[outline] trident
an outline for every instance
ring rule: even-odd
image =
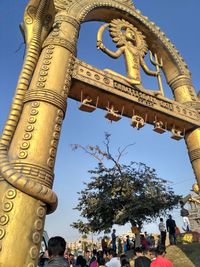
[[[157,54],[154,54],[154,58],[153,60],[153,55],[151,51],[150,52],[150,60],[152,64],[156,67],[156,71],[158,72],[157,78],[158,80],[159,90],[164,97],[164,92],[161,78],[160,69],[161,68],[163,67],[163,62],[161,57],[160,62],[158,60]]]

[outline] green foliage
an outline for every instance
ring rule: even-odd
[[[142,163],[131,162],[129,165],[119,163],[120,156],[113,158],[109,151],[109,136],[107,136],[106,142],[107,152],[102,152],[107,156],[105,157],[114,163],[112,167],[106,167],[101,161],[94,170],[89,170],[91,177],[89,183],[85,183],[85,187],[79,194],[79,201],[76,208],[87,222],[87,224],[80,220],[78,222],[74,222],[72,226],[80,231],[86,233],[89,231],[93,232],[108,231],[114,224],[123,225],[130,222],[132,226],[137,226],[141,228],[144,222],[153,222],[158,216],[165,215],[167,211],[172,210],[178,203],[180,196],[175,194],[172,189],[168,186],[167,181],[158,177],[155,170]]]

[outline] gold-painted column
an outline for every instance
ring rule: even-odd
[[[74,60],[76,53],[76,45],[79,29],[79,23],[65,12],[61,10],[56,16],[53,30],[43,44],[43,49],[30,84],[29,89],[25,96],[23,110],[8,153],[8,162],[5,155],[5,165],[2,171],[0,193],[0,266],[15,267],[33,267],[37,266],[37,261],[45,219],[46,212],[51,212],[55,210],[56,206],[56,199],[55,195],[51,190],[53,183],[55,161],[62,123],[66,109],[66,101],[71,84],[71,76],[73,69]]]
[[[173,89],[176,101],[183,103],[184,103],[189,106],[195,108],[198,104],[198,99],[197,97],[191,81],[188,77],[184,76],[180,76],[170,82],[170,85]],[[193,169],[199,186],[200,186],[200,129],[198,128],[186,133],[185,138],[186,143],[188,150],[188,152]]]

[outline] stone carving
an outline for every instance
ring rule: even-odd
[[[113,19],[110,24],[106,24],[102,26],[99,30],[97,37],[97,48],[102,50],[105,53],[114,58],[117,58],[123,54],[124,54],[127,72],[127,78],[111,70],[106,69],[105,71],[107,71],[112,74],[120,77],[132,85],[137,85],[141,84],[140,65],[148,75],[158,76],[159,71],[153,71],[149,69],[144,60],[144,57],[148,50],[147,45],[145,41],[145,37],[142,34],[138,29],[128,22],[122,19]],[[113,42],[115,42],[118,49],[114,52],[110,50],[103,45],[102,35],[104,31],[109,26],[110,35],[112,38]]]
[[[192,189],[193,193],[189,194],[180,200],[184,204],[188,203],[190,206],[189,212],[189,216],[188,217],[190,222],[191,230],[195,232],[199,232],[200,234],[200,194],[199,187],[197,183],[195,183],[194,185],[193,183]]]

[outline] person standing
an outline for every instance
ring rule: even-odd
[[[123,239],[119,238],[118,239],[117,245],[118,243],[117,249],[118,255],[122,254],[123,250],[122,244],[122,240]]]
[[[126,248],[128,252],[131,248],[130,242],[130,238],[128,234],[126,237]]]
[[[86,261],[86,265],[89,266],[90,261],[91,257],[91,251],[87,249],[85,252],[85,253],[84,257]]]
[[[103,253],[106,253],[107,251],[107,244],[108,246],[106,237],[103,237],[101,241],[101,245]]]
[[[64,258],[64,254],[66,247],[66,242],[63,238],[59,236],[55,236],[55,237],[50,238],[48,242],[48,248],[49,260],[46,266],[44,267],[58,267],[56,266],[63,267],[69,267],[68,261]]]
[[[158,226],[159,227],[160,235],[160,239],[161,245],[165,246],[166,238],[166,228],[164,223],[163,218],[160,218],[160,222]]]
[[[166,222],[166,226],[167,230],[169,233],[169,239],[170,245],[175,245],[176,243],[176,224],[175,220],[173,220],[171,215],[169,215],[169,217]]]
[[[108,250],[108,257],[109,261],[107,263],[106,261],[105,267],[121,267],[121,265],[120,260],[116,257],[116,253],[112,248]]]
[[[75,266],[75,262],[76,262],[74,258],[74,255],[71,253],[69,253],[68,259],[69,267],[74,267]]]
[[[120,258],[121,267],[130,267],[130,263],[129,259],[126,254],[122,254],[121,253]]]
[[[135,249],[135,253],[137,257],[135,260],[135,267],[150,267],[151,261],[148,257],[144,256],[142,249],[143,248],[138,247],[136,248]]]
[[[189,212],[185,207],[184,209],[184,204],[182,201],[180,202],[181,208],[180,214],[183,220],[183,225],[182,229],[186,232],[189,232],[191,230],[190,227],[190,223],[188,218],[189,214]]]
[[[104,252],[100,250],[97,252],[97,257],[98,267],[104,267],[105,265],[105,263]]]
[[[149,255],[151,262],[155,261],[157,256],[156,248],[151,248],[149,251]]]
[[[149,244],[144,234],[141,234],[140,237],[140,241],[142,249],[147,251],[149,247]]]
[[[166,250],[165,252],[165,247],[163,246],[159,246],[156,250],[157,257],[156,258],[156,259],[151,262],[150,267],[174,267],[172,262],[169,260],[165,258]]]
[[[97,256],[97,250],[95,249],[93,249],[92,254],[92,256],[90,260],[89,267],[98,267]]]
[[[116,235],[116,231],[114,228],[113,231],[111,235],[111,247],[115,252],[116,254],[116,237],[117,239]]]
[[[75,267],[87,267],[87,264],[85,259],[82,255],[78,255],[78,257],[76,259]]]

